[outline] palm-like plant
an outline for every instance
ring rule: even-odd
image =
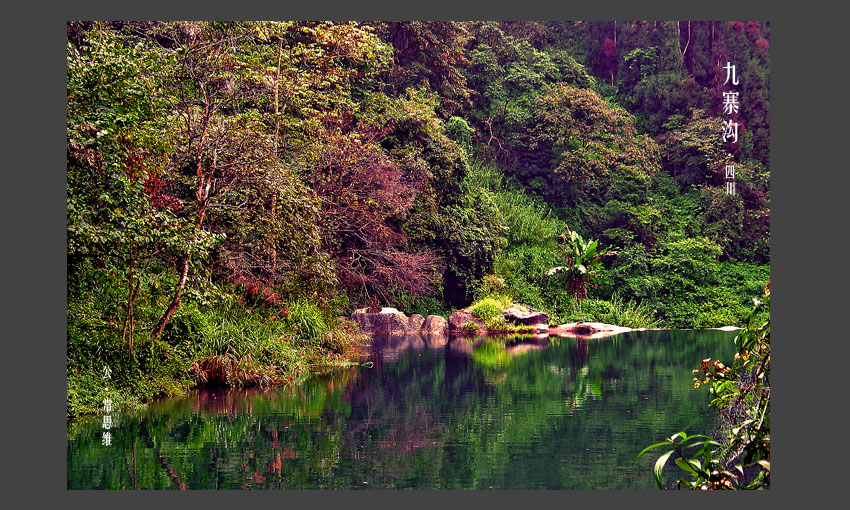
[[[567,235],[561,234],[562,245],[558,247],[565,260],[567,266],[558,266],[549,270],[547,274],[566,273],[568,280],[568,291],[576,296],[579,301],[586,298],[586,287],[588,278],[597,273],[602,269],[601,259],[608,253],[608,249],[600,248],[597,240],[585,241],[577,232],[573,231],[565,224]]]

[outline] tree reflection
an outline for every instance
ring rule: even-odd
[[[689,367],[707,355],[724,360],[734,353],[730,334],[722,332],[659,332],[655,331],[597,340],[521,338],[376,338],[372,368],[356,367],[318,376],[287,388],[200,391],[190,397],[161,400],[142,412],[117,414],[112,447],[101,446],[99,419],[80,419],[68,428],[68,488],[238,489],[399,488],[472,489],[476,488],[649,489],[654,486],[645,466],[633,460],[640,446],[668,432],[684,429],[708,431],[712,424],[705,392],[691,389]]]

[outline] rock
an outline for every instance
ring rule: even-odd
[[[418,332],[422,329],[425,319],[422,315],[418,314],[412,314],[408,319],[408,329],[412,332]]]
[[[384,307],[380,313],[370,313],[367,308],[358,309],[353,313],[351,318],[360,328],[364,333],[371,334],[405,334],[410,332],[408,317],[403,313],[393,308]]]
[[[526,326],[531,326],[535,332],[548,332],[549,327],[548,323],[549,319],[548,314],[531,309],[518,303],[513,303],[503,313],[504,320],[510,324]],[[489,330],[485,327],[484,320],[470,313],[470,308],[468,307],[454,313],[449,319],[449,331],[452,333],[465,333],[476,334],[495,333],[500,332],[495,330]],[[477,330],[468,329],[464,326],[469,323],[473,323],[477,325]]]
[[[548,323],[549,319],[548,314],[530,309],[515,303],[503,312],[504,318],[509,322],[524,325],[532,325],[534,326],[544,324],[548,327]]]
[[[465,333],[476,334],[480,331],[485,329],[483,319],[477,317],[470,313],[465,309],[456,312],[451,315],[448,322],[449,324],[449,331],[452,333]],[[468,323],[475,323],[478,327],[477,331],[468,329],[464,326]]]
[[[351,318],[360,328],[363,333],[374,335],[446,335],[449,331],[448,323],[445,318],[435,315],[430,315],[426,318],[419,314],[414,314],[409,317],[395,308],[389,307],[382,307],[380,312],[376,313],[369,312],[369,308],[358,309],[352,314]]]
[[[535,334],[547,334],[547,337],[550,329],[548,322],[544,323],[532,324],[533,332]]]
[[[448,335],[449,327],[448,321],[444,317],[436,315],[429,315],[425,320],[420,330],[421,334],[426,335]]]
[[[635,329],[613,325],[596,322],[581,322],[577,323],[572,323],[562,324],[549,330],[550,335],[559,336],[590,338],[602,338],[632,331],[639,331],[643,329]]]
[[[356,323],[361,331],[366,332],[371,326],[369,318],[364,309],[358,309],[353,312],[349,319]]]
[[[572,331],[578,334],[592,334],[601,330],[595,328],[595,327],[588,323],[577,323],[572,329]]]

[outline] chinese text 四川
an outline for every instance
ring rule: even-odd
[[[740,105],[739,100],[739,92],[730,90],[723,92],[723,113],[728,117],[723,123],[723,141],[733,144],[737,144],[739,134],[738,130],[739,126],[738,122],[734,121],[739,110]],[[727,195],[735,195],[735,164],[725,164],[725,182]],[[726,72],[726,79],[724,85],[739,86],[740,82],[736,73],[736,66],[727,61],[724,69]]]

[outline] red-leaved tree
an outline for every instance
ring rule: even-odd
[[[352,302],[363,304],[373,295],[387,301],[399,293],[419,295],[431,292],[441,272],[442,260],[430,250],[412,250],[400,229],[400,225],[424,182],[418,181],[383,151],[378,143],[387,131],[373,128],[360,127],[346,134],[336,129],[323,132],[313,149],[307,153],[305,177],[321,201],[321,224],[326,248],[336,265],[338,279],[346,289]]]

